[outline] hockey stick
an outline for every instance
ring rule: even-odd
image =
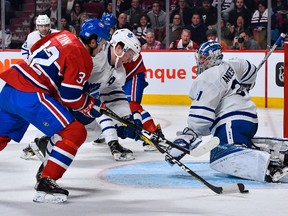
[[[194,177],[194,178],[202,183],[217,194],[228,193],[236,193],[238,192],[243,193],[247,193],[250,191],[246,190],[245,189],[245,185],[241,183],[237,183],[236,185],[232,185],[220,187],[215,186],[211,184],[197,174],[181,162],[174,158],[170,153],[163,149],[162,149],[158,143],[154,143],[146,136],[142,133],[142,128],[125,119],[122,118],[108,108],[104,108],[106,109],[101,109],[100,112],[120,122],[125,126],[133,127],[142,139],[150,144],[153,143],[153,145],[157,148],[159,152],[163,154],[169,159],[176,164],[185,171]],[[171,142],[170,142],[172,146],[178,146]]]
[[[286,38],[286,34],[282,33],[280,35],[274,44],[270,49],[268,53],[267,54],[258,66],[256,70],[257,73],[261,68],[265,62],[276,48],[277,48],[278,45],[280,45],[281,41],[284,40],[285,36]]]
[[[189,156],[199,157],[203,155],[208,152],[209,152],[217,146],[218,146],[220,142],[218,137],[212,137],[208,140],[207,141],[203,141],[196,147],[198,148],[193,149],[190,151],[187,149],[175,144],[164,137],[146,130],[145,129],[134,124],[133,123],[122,118],[108,108],[103,108],[105,109],[100,109],[100,112],[120,122],[125,126],[127,126],[131,127],[137,131],[141,131],[141,134],[138,133],[141,139],[145,141],[150,144],[154,145],[151,141],[149,142],[150,139],[142,133],[144,133],[149,135],[153,134],[161,139],[161,143],[162,142],[185,153],[191,155]]]

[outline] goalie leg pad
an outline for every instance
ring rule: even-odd
[[[215,148],[211,153],[210,163],[210,167],[215,170],[222,173],[241,178],[259,181],[264,182],[265,180],[268,167],[270,160],[270,154],[266,152],[234,145],[228,144],[221,144],[220,146]]]

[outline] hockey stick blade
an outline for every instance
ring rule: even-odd
[[[246,190],[245,191],[245,187],[244,184],[240,183],[238,183],[235,185],[230,185],[221,187],[215,186],[211,184],[204,179],[181,162],[177,160],[170,154],[162,149],[162,152],[159,148],[156,143],[156,148],[163,154],[176,164],[185,171],[194,177],[194,178],[202,183],[214,192],[218,194],[222,194],[237,193],[247,193],[250,191]]]
[[[247,193],[248,191],[249,190],[245,190],[245,186],[241,183],[239,183],[235,185],[220,187],[215,186],[211,184],[204,179],[185,165],[181,162],[173,157],[170,153],[163,149],[162,149],[158,143],[154,143],[146,136],[142,133],[142,128],[122,118],[115,113],[111,110],[107,108],[99,110],[101,113],[106,115],[120,122],[124,125],[133,127],[138,134],[139,134],[140,138],[150,144],[152,143],[158,150],[159,152],[163,154],[189,174],[202,183],[214,192],[218,194],[227,193]],[[220,140],[214,139],[212,139],[215,144]],[[171,142],[171,144],[175,145],[175,144]],[[185,153],[188,151],[185,148],[186,152]]]

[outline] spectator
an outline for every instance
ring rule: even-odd
[[[141,10],[139,0],[132,0],[131,3],[131,8],[129,8],[126,12],[125,10],[125,14],[127,14],[127,20],[130,26],[133,27],[135,25],[136,27],[139,22],[140,18],[140,17],[143,13],[142,8]]]
[[[267,33],[268,15],[268,11],[267,4],[265,1],[261,1],[257,3],[258,8],[253,14],[251,20],[251,26],[253,34],[253,36],[263,49],[266,49],[267,45]]]
[[[236,21],[238,17],[239,16],[241,15],[244,19],[246,24],[249,24],[251,19],[251,11],[247,8],[246,8],[244,4],[244,0],[235,0],[235,7],[229,14],[229,21],[232,25],[236,25]]]
[[[181,38],[181,35],[183,28],[181,24],[181,18],[179,14],[175,14],[173,18],[172,22],[169,27],[169,35],[168,44],[171,44],[171,42],[178,40]],[[166,45],[167,35],[162,42],[162,45],[164,46]]]
[[[130,30],[131,30],[131,28],[127,20],[127,14],[123,13],[122,13],[120,14],[119,15],[117,20],[117,24],[116,29],[121,29],[126,28]]]
[[[224,18],[221,18],[220,22],[221,34],[221,40],[223,40],[228,46],[228,47],[232,46],[232,42],[231,37],[230,28],[228,28],[232,25],[230,23],[225,21]],[[218,25],[216,25],[214,29],[215,29],[216,33],[218,29]]]
[[[61,18],[61,31],[63,30],[67,30],[75,34],[76,34],[76,32],[75,28],[71,25],[69,25],[66,17],[65,16]]]
[[[240,32],[247,30],[247,29],[244,17],[240,15],[240,17],[239,15],[236,21],[236,26],[232,25],[228,28],[230,28],[230,35],[229,37],[231,41],[233,41],[235,37],[239,37]]]
[[[43,12],[43,14],[45,14],[50,18],[51,22],[51,27],[55,29],[57,29],[57,23],[58,25],[57,21],[58,13],[57,7],[58,3],[57,5],[57,0],[50,0],[50,7]],[[60,11],[63,12],[60,14],[64,14],[65,12],[65,10]]]
[[[117,1],[117,7],[119,8],[119,12],[122,13],[123,13],[128,10],[130,9],[131,5],[131,0],[119,0],[121,1]]]
[[[227,22],[229,19],[229,15],[230,13],[234,8],[235,7],[234,0],[213,0],[212,6],[216,7],[217,9],[218,5],[218,2],[221,1],[221,17],[223,17]]]
[[[165,31],[166,17],[166,13],[160,8],[160,4],[158,1],[154,1],[152,6],[152,10],[147,13],[148,16],[151,22],[151,24],[153,31],[154,31],[156,40],[162,42],[165,36]]]
[[[182,26],[186,26],[191,24],[191,18],[194,11],[194,9],[190,7],[189,6],[186,1],[187,0],[179,0],[178,3],[178,7],[174,10],[172,12],[170,18],[170,24],[172,21],[171,17],[172,18],[173,18],[175,14],[179,14],[181,18],[181,24]]]
[[[191,25],[187,26],[186,28],[190,30],[191,34],[191,40],[198,44],[199,45],[207,41],[206,36],[207,26],[204,24],[202,22],[201,14],[195,12],[192,17],[192,21]]]
[[[156,40],[155,37],[155,35],[153,31],[148,31],[146,35],[146,40],[147,42],[141,46],[142,50],[158,50],[162,48],[161,42]]]
[[[202,0],[192,0],[188,1],[188,2],[190,6],[190,7],[194,8],[198,10],[202,5]]]
[[[102,16],[108,14],[113,14],[113,10],[112,12],[113,7],[112,0],[107,0],[106,2],[105,0],[104,7],[104,11],[102,15]],[[120,16],[119,15],[119,11],[117,9],[116,11],[116,17]]]
[[[75,1],[70,14],[70,25],[71,25],[75,28],[77,36],[79,34],[81,26],[80,24],[81,22],[80,20],[82,15],[86,13],[83,6],[82,2],[77,0],[78,1]]]
[[[12,39],[12,34],[11,34],[9,29],[7,28],[5,28],[4,33],[4,39],[2,38],[2,34],[1,19],[0,22],[0,45],[2,48],[2,39],[4,42],[4,48],[10,48],[11,43]]]
[[[233,47],[232,45],[231,49],[244,50],[257,50],[261,49],[261,48],[257,41],[253,39],[250,38],[249,35],[248,31],[241,31],[239,35],[239,37],[235,37],[233,41]]]
[[[207,27],[211,29],[217,22],[217,8],[213,7],[211,3],[211,0],[203,0],[202,3],[202,7],[198,10],[199,12],[202,16],[202,21]]]
[[[206,32],[207,41],[208,41],[212,40],[218,42],[219,44],[219,41],[217,37],[217,33],[215,29],[208,29]],[[224,42],[226,41],[221,40],[221,43],[220,44],[222,48],[222,50],[229,49],[228,45]]]
[[[82,13],[82,15],[80,17],[80,26],[82,26],[83,22],[88,19],[89,19],[89,15],[86,13]],[[77,35],[77,32],[76,33]]]
[[[191,38],[191,34],[190,30],[186,29],[183,29],[181,35],[181,39],[171,43],[169,48],[172,49],[192,50],[199,48],[199,45],[192,41]]]
[[[150,21],[149,17],[145,14],[143,14],[140,18],[139,22],[136,29],[133,29],[137,38],[138,38],[141,44],[142,45],[146,43],[146,35],[149,30],[151,31],[152,30],[151,27]]]

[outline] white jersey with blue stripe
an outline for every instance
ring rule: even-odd
[[[89,89],[89,93],[95,98],[100,97],[100,99],[105,105],[111,109],[116,113],[121,116],[125,116],[131,114],[130,107],[125,93],[122,88],[125,83],[126,79],[126,73],[125,69],[122,64],[117,68],[116,68],[109,64],[111,56],[110,53],[110,46],[106,46],[103,51],[102,51],[92,58],[93,64],[93,69],[90,77],[88,80]]]
[[[26,41],[24,42],[21,48],[21,52],[24,58],[24,59],[28,58],[30,54],[30,50],[33,45],[42,38],[43,38],[43,37],[37,29],[36,31],[34,31],[28,34]],[[48,34],[52,33],[59,32],[59,30],[54,29],[50,29],[50,33]]]
[[[217,127],[227,122],[240,119],[255,123],[258,123],[256,111],[256,107],[246,89],[241,86],[241,82],[245,79],[245,82],[255,81],[256,77],[256,73],[255,66],[250,63],[246,60],[239,59],[235,59],[226,62],[224,61],[220,65],[209,68],[199,75],[196,79],[192,81],[192,86],[189,95],[193,102],[190,108],[188,120],[188,126],[201,136],[208,135],[214,132]]]

